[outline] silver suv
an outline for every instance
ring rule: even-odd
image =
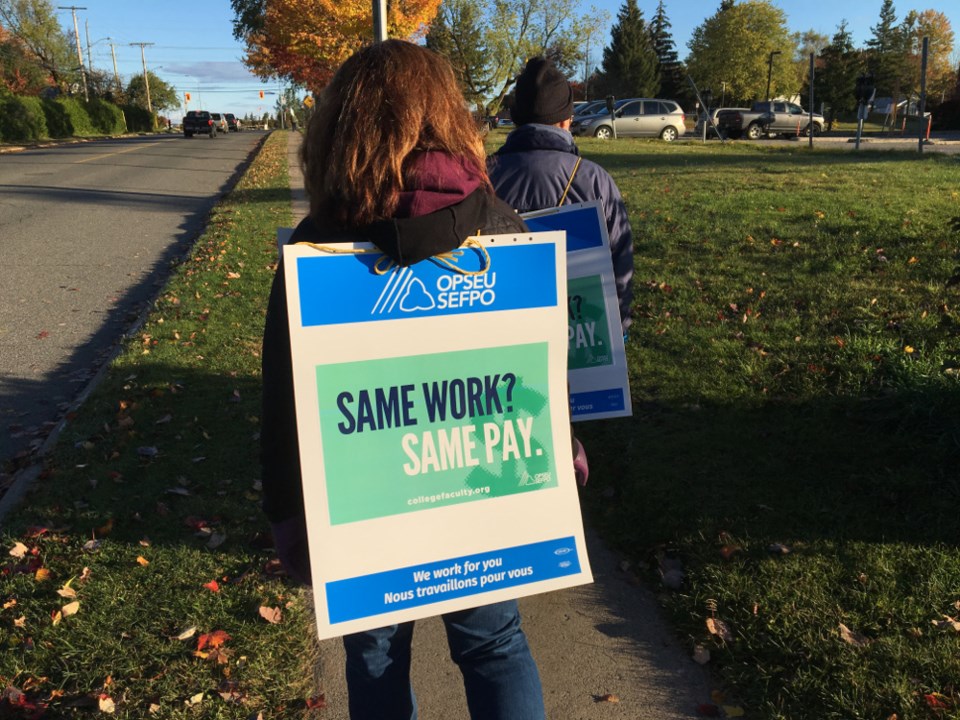
[[[605,107],[595,115],[576,117],[571,126],[571,133],[578,136],[591,135],[603,139],[613,137],[615,127],[617,136],[659,137],[669,142],[686,133],[684,112],[676,102],[668,100],[641,98],[633,98],[616,101],[613,119]]]

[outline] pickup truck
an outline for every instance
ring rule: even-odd
[[[824,126],[824,116],[815,113],[811,124],[809,114],[798,104],[783,101],[754,102],[749,111],[738,109],[722,110],[717,114],[716,121],[719,131],[734,139],[745,135],[748,139],[758,139],[763,136],[780,134],[793,136],[799,134],[805,135],[812,133],[819,136]]]
[[[218,130],[218,126],[217,122],[208,111],[188,111],[184,117],[182,125],[183,129],[184,137],[189,138],[196,134],[205,134],[212,138],[216,137]]]

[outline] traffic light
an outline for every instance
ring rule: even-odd
[[[264,98],[264,92],[265,91],[261,90],[259,92],[259,98],[262,99]]]

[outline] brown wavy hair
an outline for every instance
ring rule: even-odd
[[[366,46],[345,61],[322,93],[300,149],[300,159],[312,217],[321,224],[345,228],[357,227],[394,216],[402,189],[407,161],[415,151],[440,150],[458,157],[492,192],[486,170],[483,140],[478,125],[460,91],[452,67],[446,59],[429,49],[404,41],[392,39]]]

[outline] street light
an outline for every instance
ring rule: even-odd
[[[768,66],[768,77],[766,95],[766,100],[769,101],[770,99],[770,91],[772,72],[773,56],[781,54],[782,51],[776,50],[769,53]]]

